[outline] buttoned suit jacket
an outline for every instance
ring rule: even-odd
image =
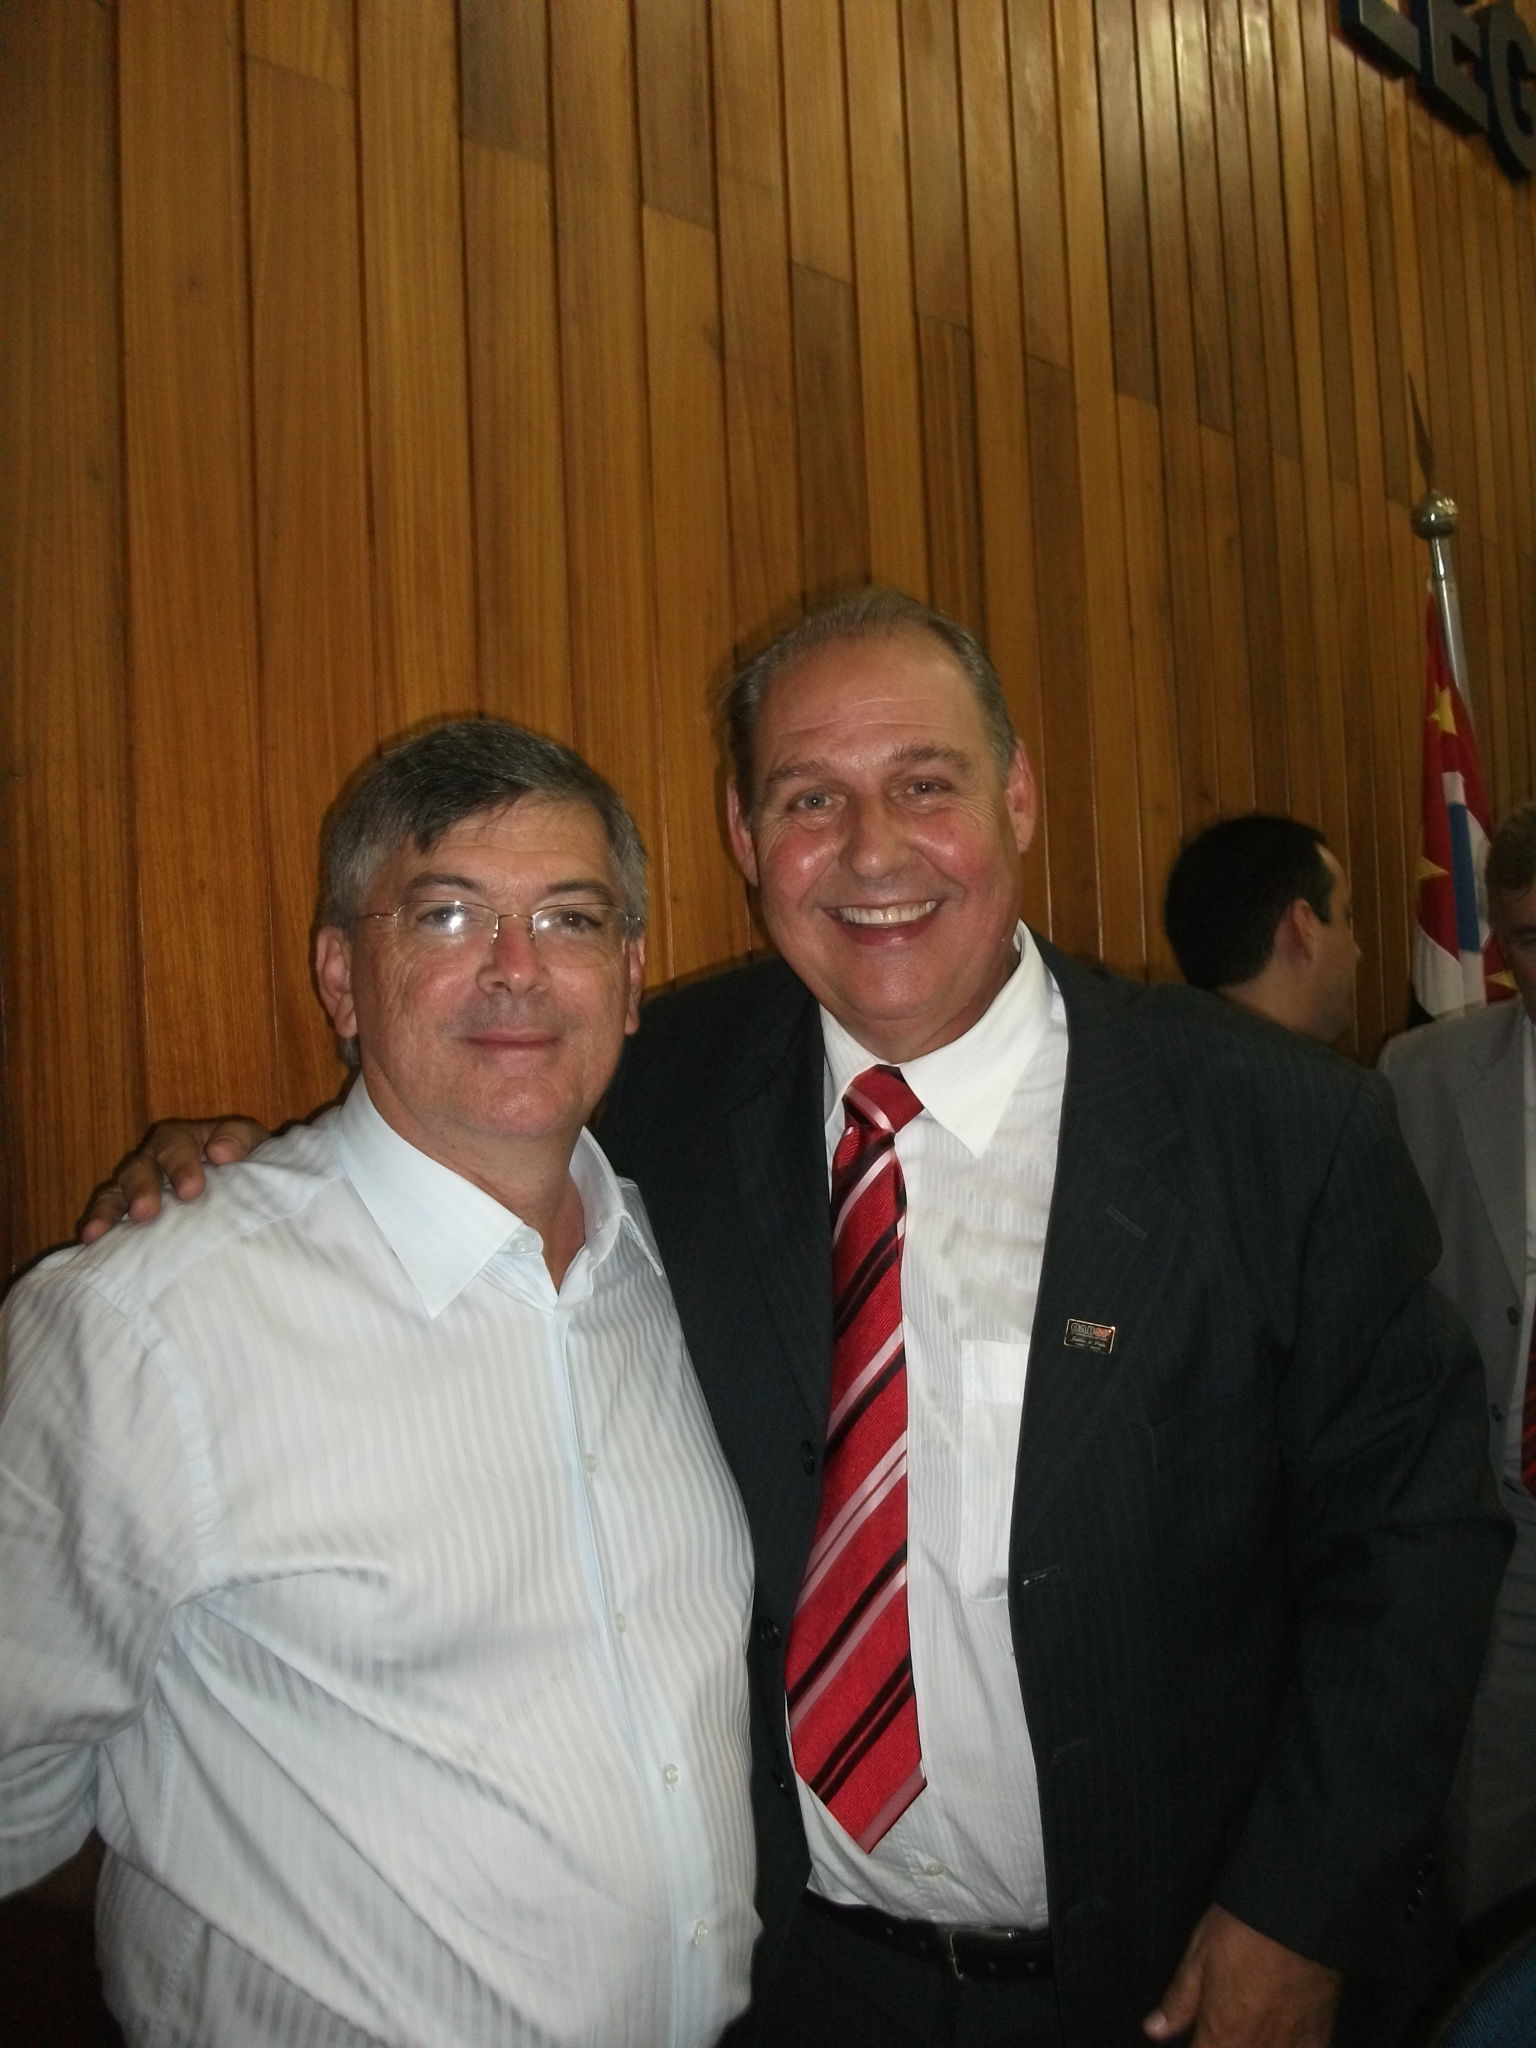
[[[1487,1474],[1477,1356],[1454,1314],[1423,1285],[1439,1243],[1380,1079],[1190,991],[1093,976],[1044,946],[1068,1012],[1069,1051],[1057,1169],[1032,1340],[1014,1489],[1008,1597],[1022,1694],[1038,1771],[1050,1913],[1065,2041],[1090,2048],[1133,2042],[1211,1898],[1299,1952],[1340,1967],[1378,1958],[1408,1927],[1425,1834],[1446,1793],[1509,1538]],[[773,1970],[809,1868],[784,1725],[784,1646],[817,1516],[831,1354],[823,1050],[818,1007],[787,967],[772,961],[679,990],[647,1006],[598,1134],[645,1197],[714,1422],[745,1499],[755,1545],[757,1587],[751,1653],[761,1976]],[[1114,1327],[1105,1356],[1064,1344],[1069,1317]]]
[[[1464,1016],[1421,1027],[1387,1043],[1380,1066],[1393,1088],[1405,1138],[1436,1215],[1444,1249],[1432,1278],[1457,1307],[1478,1342],[1486,1380],[1490,1461],[1496,1476],[1503,1473],[1507,1404],[1518,1396],[1515,1348],[1525,1288],[1526,1218],[1523,1004],[1506,1000]],[[1509,1494],[1505,1503],[1524,1519],[1536,1522],[1536,1500]]]

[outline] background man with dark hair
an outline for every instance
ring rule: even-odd
[[[1483,1458],[1480,1386],[1471,1340],[1423,1280],[1437,1252],[1432,1221],[1378,1079],[1172,985],[1150,989],[1085,972],[1018,922],[1019,862],[1037,823],[1035,782],[975,636],[906,597],[873,590],[810,615],[745,667],[729,691],[729,837],[780,957],[655,999],[620,1071],[601,1130],[614,1164],[641,1180],[694,1361],[754,1532],[753,1779],[759,1849],[758,2039],[777,2048],[1120,2048],[1194,2027],[1195,2048],[1324,2048],[1346,1972],[1349,2043],[1406,2015],[1437,1959],[1425,1901],[1425,1837],[1444,1799],[1507,1544]],[[136,1215],[158,1202],[157,1165],[124,1176]],[[196,1185],[189,1150],[161,1140],[178,1187]]]
[[[1516,1534],[1452,1800],[1450,1819],[1456,1896],[1464,1918],[1474,1918],[1517,1889],[1536,1885],[1536,1365],[1533,1361],[1533,1311],[1536,1295],[1536,806],[1528,803],[1508,815],[1490,841],[1486,870],[1489,917],[1521,997],[1412,1030],[1385,1046],[1380,1065],[1394,1089],[1405,1136],[1436,1213],[1444,1248],[1433,1278],[1462,1312],[1479,1343],[1486,1378],[1489,1452],[1505,1506],[1515,1521]]]
[[[1349,1026],[1359,950],[1354,938],[1348,879],[1319,830],[1287,817],[1253,814],[1212,823],[1184,846],[1170,873],[1164,901],[1164,927],[1185,979],[1319,1043],[1333,1044]]]

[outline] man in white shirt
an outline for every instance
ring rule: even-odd
[[[1165,886],[1164,927],[1186,981],[1324,1045],[1334,1045],[1349,1027],[1360,950],[1354,937],[1350,886],[1342,866],[1316,828],[1287,817],[1255,813],[1216,821],[1191,838],[1177,857]]]
[[[1536,805],[1524,804],[1503,821],[1491,840],[1486,869],[1489,915],[1520,997],[1405,1033],[1384,1048],[1380,1066],[1395,1090],[1405,1136],[1434,1208],[1445,1248],[1433,1278],[1460,1310],[1478,1341],[1485,1372],[1489,1450],[1502,1501],[1515,1523],[1516,1543],[1505,1576],[1449,1814],[1456,1900],[1464,1920],[1474,1918],[1517,1890],[1536,1884],[1536,1407],[1532,1354],[1536,1269]]]
[[[343,1105],[220,1177],[206,1202],[42,1264],[9,1297],[0,1445],[0,1889],[35,1881],[98,1827],[107,1844],[97,1923],[107,1996],[131,2041],[215,2048],[555,2042],[705,2048],[745,2003],[755,1921],[743,1648],[752,1591],[748,1530],[694,1380],[642,1206],[582,1129],[636,1020],[643,961],[644,853],[623,803],[576,755],[497,721],[468,721],[419,736],[368,770],[329,832],[316,981],[344,1048],[360,1049],[361,1074]]]

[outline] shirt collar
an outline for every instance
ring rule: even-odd
[[[360,1075],[339,1111],[335,1128],[339,1156],[347,1177],[406,1272],[429,1316],[438,1317],[501,1250],[542,1261],[543,1246],[538,1231],[465,1177],[419,1150],[390,1126],[371,1101]],[[624,1226],[660,1271],[655,1252],[627,1205],[620,1183],[589,1132],[580,1132],[570,1168],[583,1207],[585,1240],[581,1262],[588,1271],[608,1257]]]
[[[901,1064],[901,1073],[929,1113],[978,1157],[992,1140],[1007,1104],[1045,1034],[1057,992],[1038,948],[1022,921],[1016,930],[1017,965],[982,1017],[959,1038],[933,1052]],[[823,1008],[821,1014],[828,1075],[827,1126],[830,1142],[835,1143],[844,1123],[842,1097],[851,1080],[879,1061]]]

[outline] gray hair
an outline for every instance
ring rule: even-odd
[[[632,930],[645,926],[647,909],[646,852],[630,810],[612,786],[574,751],[497,717],[482,717],[441,723],[402,741],[369,763],[344,792],[330,816],[324,843],[318,924],[353,929],[368,889],[380,866],[409,842],[425,854],[457,823],[531,798],[589,805],[600,818]]]
[[[980,640],[957,621],[898,590],[871,585],[848,594],[804,616],[736,670],[720,694],[720,709],[735,778],[746,809],[754,805],[754,741],[763,700],[773,683],[805,662],[813,653],[836,641],[859,642],[922,635],[938,641],[954,658],[974,692],[998,775],[1007,777],[1018,741],[999,680]]]
[[[1526,802],[1513,809],[1497,827],[1490,840],[1485,870],[1485,881],[1488,889],[1507,894],[1522,894],[1536,883],[1536,802]]]

